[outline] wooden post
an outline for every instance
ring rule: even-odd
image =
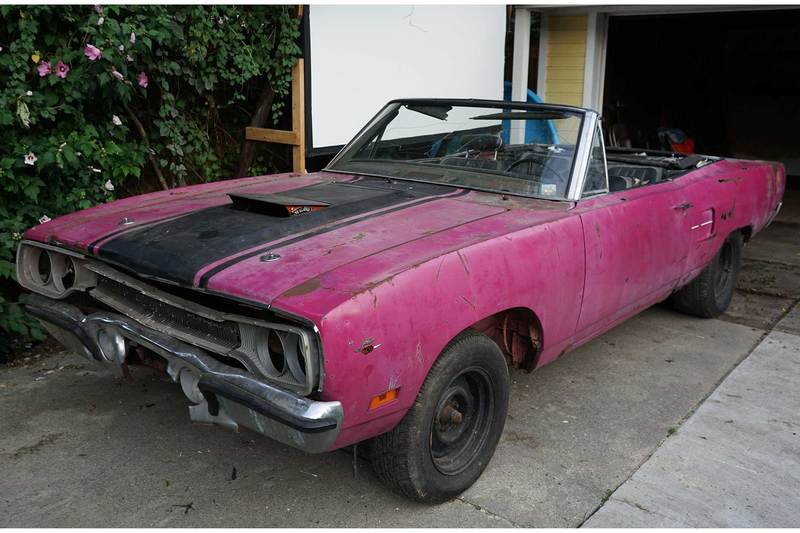
[[[297,135],[296,143],[293,147],[293,170],[296,172],[305,172],[305,166],[306,146],[305,141],[306,137],[305,132],[305,98],[304,61],[301,57],[292,69],[292,87],[291,91],[292,105],[292,116],[293,132]]]
[[[291,105],[292,121],[292,130],[290,131],[262,128],[246,127],[246,140],[268,142],[292,145],[293,172],[305,172],[305,157],[306,153],[305,132],[305,102],[304,61],[301,57],[292,69]]]

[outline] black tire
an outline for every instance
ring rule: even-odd
[[[492,457],[504,427],[508,407],[509,387],[509,376],[507,363],[499,347],[486,336],[473,332],[468,332],[457,337],[447,346],[434,364],[419,391],[415,402],[398,426],[391,431],[377,437],[370,442],[371,459],[374,470],[383,483],[399,494],[424,503],[440,503],[453,498],[469,488],[479,477]]]
[[[714,318],[724,313],[730,304],[736,284],[739,271],[741,267],[741,258],[743,243],[741,232],[734,232],[726,240],[711,263],[692,281],[674,294],[671,299],[674,308],[685,313],[704,318]]]

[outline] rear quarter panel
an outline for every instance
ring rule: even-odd
[[[678,178],[676,182],[682,187],[684,199],[692,203],[692,209],[686,213],[684,232],[689,236],[689,246],[686,269],[679,285],[687,284],[712,260],[724,241],[734,231],[743,230],[752,237],[762,230],[772,218],[782,198],[785,186],[785,174],[782,164],[761,161],[723,160]],[[709,227],[697,227],[708,219],[713,219],[713,225]]]

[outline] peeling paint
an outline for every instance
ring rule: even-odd
[[[283,293],[283,297],[290,297],[301,296],[312,292],[318,289],[321,285],[320,279],[317,277],[308,280],[290,289]]]

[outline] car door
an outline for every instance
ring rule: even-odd
[[[601,131],[596,131],[582,197],[575,206],[583,225],[586,261],[584,295],[576,332],[576,343],[607,329],[627,317],[669,295],[682,275],[687,254],[688,243],[684,229],[686,212],[681,204],[682,197],[675,183],[668,181],[617,191],[608,191],[608,177]]]

